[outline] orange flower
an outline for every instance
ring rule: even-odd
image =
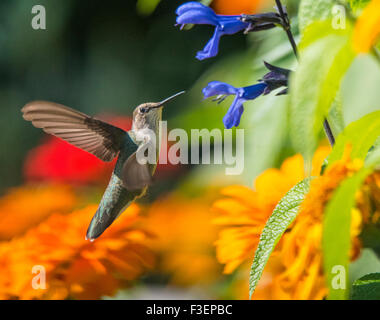
[[[357,53],[365,53],[369,52],[379,39],[380,33],[380,0],[372,0],[365,8],[356,23],[353,36],[353,44],[354,48]]]
[[[0,240],[8,240],[25,232],[27,229],[36,225],[45,219],[50,214],[58,211],[63,213],[73,209],[76,199],[70,187],[59,185],[50,185],[48,186],[25,186],[11,189],[7,194],[0,199]]]
[[[304,163],[301,155],[296,155],[284,161],[280,169],[268,169],[255,180],[255,190],[241,186],[234,186],[228,187],[222,190],[222,194],[227,197],[215,202],[212,209],[218,214],[213,223],[226,227],[219,233],[219,238],[216,242],[217,250],[217,257],[220,262],[226,265],[224,271],[226,273],[231,273],[244,261],[252,258],[258,243],[261,232],[268,218],[281,198],[297,183],[304,178]],[[313,168],[312,175],[318,175],[323,161],[328,155],[330,147],[321,147],[317,151],[314,157],[312,166]]]
[[[68,215],[54,214],[38,226],[30,230],[23,236],[10,241],[0,243],[0,266],[2,270],[0,277],[0,299],[63,299],[67,298],[86,299],[97,299],[104,295],[112,295],[120,287],[134,279],[153,264],[152,252],[144,245],[149,235],[134,226],[138,218],[138,207],[134,205],[130,206],[120,217],[117,224],[112,225],[101,237],[92,243],[84,239],[87,226],[98,206],[90,205],[83,209],[75,211]],[[33,283],[40,274],[31,273],[37,267],[46,272],[46,288],[34,288]],[[41,280],[37,280],[37,284],[41,284]]]
[[[208,284],[214,281],[220,273],[220,267],[215,260],[215,255],[212,243],[216,236],[216,229],[210,222],[209,200],[207,200],[207,196],[201,200],[185,198],[179,195],[173,194],[164,199],[157,201],[149,208],[144,226],[156,236],[152,241],[152,246],[159,256],[160,263],[158,267],[162,272],[171,274],[171,282],[180,285],[185,285]]]
[[[326,294],[325,280],[323,275],[321,243],[322,231],[322,220],[324,207],[341,181],[360,169],[362,162],[355,160],[351,161],[346,153],[345,157],[328,168],[324,174],[311,182],[310,192],[306,196],[296,220],[283,236],[270,258],[257,288],[252,299],[322,299]],[[218,257],[219,261],[226,264],[225,272],[231,272],[239,265],[252,260],[262,230],[275,205],[288,190],[295,184],[294,177],[298,181],[302,180],[303,163],[299,155],[286,160],[279,170],[268,169],[256,180],[256,191],[246,189],[245,194],[229,193],[230,206],[224,207],[220,204],[215,207],[220,216],[214,222],[227,226],[220,235],[217,245]],[[360,242],[358,238],[362,224],[362,216],[360,210],[353,210],[352,217],[351,235],[353,246],[351,258],[355,259],[360,249]],[[323,160],[327,155],[329,148],[319,148],[314,158],[313,169],[313,175],[317,175]],[[259,187],[257,181],[261,181],[270,176],[267,185],[272,187],[273,191],[269,188]],[[248,298],[248,282],[246,277],[245,281],[243,298]],[[231,234],[228,238],[223,232]],[[290,183],[288,187],[284,187],[286,183]],[[273,175],[276,171],[277,177]]]
[[[363,217],[363,223],[366,224],[372,223],[373,224],[378,224],[380,219],[380,171],[376,171],[367,178],[365,183],[361,189],[357,196],[357,203],[358,207],[362,213]]]
[[[309,194],[306,197],[302,205],[302,209],[300,213],[311,217],[315,216],[319,220],[323,213],[323,209],[331,197],[333,192],[345,178],[349,177],[363,166],[363,161],[356,159],[351,162],[350,157],[351,147],[346,148],[342,159],[338,161],[331,166],[327,168],[326,172],[320,177],[311,181],[311,185]]]
[[[229,0],[212,0],[211,6],[217,14],[232,15],[237,15],[245,13],[246,14],[251,14],[255,13],[259,9],[263,2],[263,0],[237,0],[233,1]]]

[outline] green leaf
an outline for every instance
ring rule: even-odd
[[[376,111],[380,109],[380,91],[378,85],[380,82],[380,63],[371,55],[366,54],[357,56],[351,65],[342,83],[341,92],[345,123],[347,125],[352,122],[357,120],[369,113]]]
[[[288,95],[278,96],[268,95],[254,101],[245,103],[245,113],[242,119],[241,125],[244,129],[244,135],[247,142],[244,149],[245,163],[251,163],[245,166],[243,176],[244,181],[247,185],[251,185],[254,178],[266,169],[272,167],[276,166],[279,156],[279,151],[282,151],[287,142],[288,118]]]
[[[329,35],[337,35],[344,36],[351,32],[351,24],[347,23],[347,29],[332,29],[332,20],[324,20],[322,21],[316,21],[306,27],[303,32],[301,41],[298,46],[301,51],[314,42],[323,38]]]
[[[365,224],[363,227],[360,237],[364,248],[371,248],[375,254],[380,255],[380,245],[379,241],[380,237],[380,230],[378,226],[373,224]],[[380,269],[376,270],[376,271],[380,270]]]
[[[359,279],[354,282],[353,286],[352,299],[355,300],[380,300],[380,273],[372,273],[366,275]]]
[[[296,217],[298,213],[299,207],[303,200],[305,195],[309,190],[310,182],[311,178],[307,178],[300,182],[295,186],[283,197],[274,210],[267,222],[260,237],[260,239],[251,268],[249,284],[250,292],[251,297],[256,287],[271,253],[283,234]]]
[[[359,258],[354,261],[350,263],[349,272],[349,277],[351,284],[351,289],[354,282],[365,275],[370,273],[374,273],[379,272],[380,268],[380,259],[376,254],[373,249],[367,248],[365,241],[363,244],[363,248],[361,251]],[[363,232],[362,231],[361,238],[362,240]]]
[[[369,150],[374,144],[377,139],[380,135],[380,111],[375,111],[348,125],[336,140],[336,143],[331,153],[328,158],[329,165],[342,158],[346,144],[350,144],[352,148],[350,155],[352,159],[365,159]]]
[[[378,165],[376,164],[380,163],[380,146],[375,143],[376,144],[372,147],[368,153],[367,157],[365,160],[365,164],[368,165]],[[379,140],[378,138],[377,141]]]
[[[351,32],[346,30],[346,34],[336,33],[331,29],[331,34],[313,42],[300,51],[300,63],[297,69],[291,77],[290,84],[291,105],[290,110],[290,132],[293,143],[296,149],[303,154],[306,160],[310,160],[319,140],[319,134],[322,129],[323,121],[324,117],[328,115],[330,109],[339,91],[342,79],[355,56],[352,50],[351,45],[350,37]],[[308,32],[316,34],[318,30],[324,34],[326,30],[320,30],[321,24],[317,23],[307,28]],[[310,38],[306,33],[305,37],[310,43]],[[327,28],[331,28],[326,25],[323,26]]]
[[[299,27],[302,33],[306,27],[313,22],[317,20],[325,20],[331,18],[332,7],[337,3],[333,0],[318,0],[320,1],[312,0],[302,0],[299,7]]]
[[[327,117],[328,120],[333,133],[334,137],[336,137],[344,130],[345,124],[344,125],[343,108],[340,94],[339,92],[333,103],[332,104],[330,111]]]
[[[371,171],[369,168],[363,168],[353,176],[343,181],[334,193],[325,210],[323,225],[322,247],[323,253],[324,269],[329,290],[329,299],[336,300],[341,300],[347,298],[347,291],[348,284],[347,279],[349,260],[349,254],[351,242],[350,236],[351,218],[351,210],[355,203],[355,196],[356,192],[362,184],[364,180]],[[336,266],[340,266],[344,268],[346,275],[344,288],[334,287],[334,277],[338,276],[332,273]]]

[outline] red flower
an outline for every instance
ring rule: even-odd
[[[53,136],[47,136],[43,143],[30,151],[24,164],[24,175],[28,181],[42,181],[65,182],[77,184],[98,183],[105,183],[107,182],[116,162],[105,163],[93,155],[82,150],[64,141]],[[132,121],[129,117],[115,117],[105,116],[100,118],[108,122],[125,130],[130,130]]]

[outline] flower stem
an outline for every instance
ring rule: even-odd
[[[281,0],[275,0],[280,15],[284,23],[283,27],[286,32],[294,53],[297,59],[298,59],[298,53],[297,46],[296,44],[291,30],[290,23],[289,19],[287,15],[284,11],[281,2]],[[323,126],[327,137],[331,146],[335,145],[335,139],[329,123],[326,117],[324,120]]]
[[[323,125],[325,132],[331,146],[334,146],[335,142],[335,139],[330,126],[328,121],[325,117]]]
[[[293,35],[291,31],[290,22],[288,17],[285,13],[283,9],[283,7],[280,0],[276,0],[276,4],[280,15],[282,19],[285,24],[283,27],[285,31],[286,32],[290,43],[293,49],[293,51],[296,57],[298,57],[298,53],[297,46],[294,39]]]
[[[373,55],[378,61],[379,63],[380,61],[380,54],[376,47],[373,47],[371,51],[372,51]]]

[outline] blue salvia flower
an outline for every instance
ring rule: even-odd
[[[206,24],[215,26],[215,30],[213,35],[202,51],[199,51],[196,56],[197,60],[202,60],[216,56],[218,53],[218,49],[220,38],[224,35],[228,34],[229,35],[234,34],[246,29],[251,23],[241,21],[241,16],[235,15],[218,15],[210,8],[198,2],[188,2],[178,7],[176,11],[177,16],[176,23],[181,26],[181,30],[186,24]]]
[[[235,98],[226,114],[223,119],[223,123],[227,129],[238,126],[242,115],[244,110],[243,103],[248,100],[252,100],[263,94],[266,88],[267,88],[267,84],[262,82],[248,87],[236,88],[229,84],[217,81],[212,81],[202,90],[204,97],[207,98],[214,96],[218,96],[216,100],[223,101],[227,95],[235,95]]]
[[[238,126],[244,110],[243,103],[248,100],[253,100],[261,95],[265,95],[281,87],[287,87],[276,95],[286,94],[287,92],[288,79],[290,74],[290,70],[277,67],[264,62],[269,71],[260,81],[260,82],[251,86],[238,88],[226,83],[218,81],[211,81],[202,91],[205,99],[216,95],[215,101],[222,102],[228,95],[235,95],[235,98],[223,119],[224,124],[227,129]]]

